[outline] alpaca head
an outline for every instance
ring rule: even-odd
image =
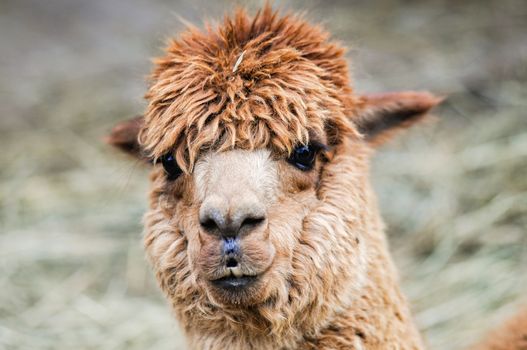
[[[397,93],[361,96],[355,94],[348,80],[347,66],[341,47],[329,41],[326,33],[294,16],[280,17],[268,7],[251,19],[242,10],[214,30],[189,29],[169,45],[164,56],[156,61],[147,95],[148,107],[144,116],[118,124],[109,137],[109,143],[152,163],[150,208],[145,217],[145,247],[162,288],[189,332],[207,323],[207,332],[218,332],[222,329],[245,328],[263,332],[285,330],[294,322],[308,325],[335,312],[352,298],[366,277],[369,231],[381,231],[373,197],[369,190],[367,164],[372,149],[396,129],[409,126],[440,101],[428,93]]]

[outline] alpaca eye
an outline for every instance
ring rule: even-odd
[[[301,170],[307,171],[312,169],[315,161],[318,148],[311,145],[301,145],[296,147],[288,159],[288,162],[292,164]]]
[[[182,174],[182,170],[181,169],[178,165],[174,156],[170,153],[169,153],[162,156],[161,159],[162,164],[167,175],[167,179],[171,181],[176,179]]]

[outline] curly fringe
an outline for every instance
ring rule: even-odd
[[[228,17],[215,30],[209,24],[204,31],[190,26],[177,40],[170,41],[164,56],[155,60],[155,66],[146,98],[149,102],[139,140],[144,151],[154,159],[172,151],[184,172],[191,172],[200,152],[213,149],[220,151],[235,148],[252,149],[268,147],[277,153],[290,153],[297,143],[309,143],[310,135],[328,135],[330,144],[338,142],[339,136],[353,129],[347,117],[354,105],[343,48],[335,43],[328,42],[328,34],[318,27],[314,27],[295,15],[278,16],[268,5],[251,18],[242,9],[238,10],[233,17]]]

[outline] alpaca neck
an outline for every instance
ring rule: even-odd
[[[421,337],[411,316],[408,304],[400,289],[397,273],[385,242],[384,232],[371,237],[370,243],[375,249],[370,250],[368,276],[359,297],[353,300],[349,306],[342,311],[337,313],[327,326],[322,329],[316,338],[306,340],[298,349],[420,349],[424,348]]]

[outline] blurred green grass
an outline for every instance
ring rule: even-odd
[[[178,1],[70,1],[0,0],[0,42],[3,48],[0,60],[0,300],[0,349],[183,349],[185,345],[144,259],[140,239],[142,213],[146,207],[147,171],[142,165],[119,155],[101,142],[104,135],[116,121],[136,114],[145,107],[142,99],[151,56],[159,55],[163,40],[181,29],[178,15],[197,23],[205,16],[215,18],[233,7],[234,2]],[[372,173],[404,289],[412,303],[418,323],[432,349],[459,349],[468,345],[527,299],[527,120],[527,3],[521,0],[483,1],[293,1],[277,2],[277,6],[308,11],[308,18],[324,23],[350,49],[357,91],[425,89],[450,96],[433,124],[421,126],[380,150],[374,162]]]

